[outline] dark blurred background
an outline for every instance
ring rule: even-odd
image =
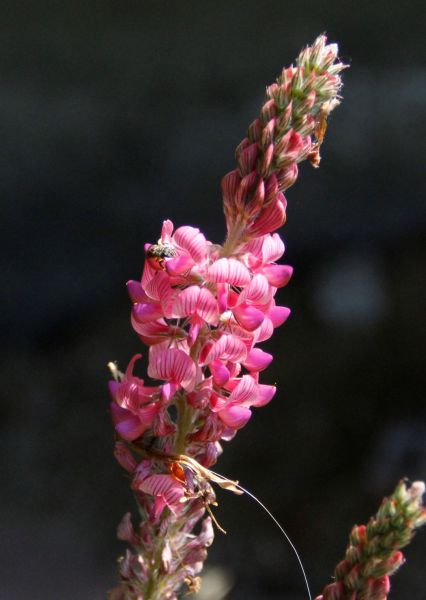
[[[292,317],[265,347],[277,355],[263,381],[278,384],[279,393],[226,448],[217,468],[258,494],[283,523],[302,555],[314,592],[319,593],[344,551],[351,524],[366,521],[401,477],[426,478],[426,429],[424,409],[426,210],[422,190],[425,152],[425,98],[424,25],[421,2],[256,1],[94,2],[80,0],[40,3],[25,1],[1,4],[0,94],[2,239],[2,308],[1,503],[0,600],[99,600],[115,582],[115,559],[125,548],[115,540],[116,526],[124,512],[134,508],[127,481],[112,458],[113,436],[108,411],[106,362],[115,358],[123,366],[142,347],[130,326],[125,282],[142,274],[144,242],[156,242],[163,219],[197,226],[213,241],[222,241],[224,232],[219,185],[221,176],[234,167],[233,152],[261,105],[264,89],[303,46],[325,30],[340,45],[342,58],[352,66],[345,74],[344,101],[331,118],[320,171],[304,166],[298,183],[288,191],[288,221],[282,233],[287,245],[286,261],[295,266],[294,278],[278,299],[293,309]],[[217,516],[229,535],[218,535],[209,557],[203,600],[231,599],[300,600],[306,597],[296,560],[273,524],[250,500],[221,493]],[[424,560],[426,537],[423,533],[407,551],[408,563],[394,579],[392,600],[424,600]]]

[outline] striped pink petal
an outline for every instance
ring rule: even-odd
[[[233,258],[220,258],[209,267],[206,279],[209,281],[217,283],[229,283],[230,285],[241,286],[247,285],[251,280],[250,273],[243,263]]]
[[[148,371],[148,375],[155,379],[170,381],[179,384],[190,392],[193,387],[196,373],[195,362],[183,351],[178,349],[151,346],[150,350]]]
[[[247,347],[241,339],[233,335],[223,334],[219,340],[210,347],[205,358],[200,362],[201,366],[211,363],[215,359],[219,358],[223,360],[235,362],[240,362],[246,358],[247,354]]]
[[[221,420],[229,427],[236,429],[240,429],[247,423],[251,416],[251,412],[249,408],[243,407],[244,406],[231,405],[222,410],[217,413]]]
[[[254,332],[256,344],[266,340],[270,339],[273,333],[274,326],[270,318],[266,314],[265,317],[259,328]]]
[[[273,359],[272,355],[258,348],[254,348],[248,353],[247,358],[242,364],[247,370],[252,371],[261,371],[269,366]]]
[[[270,265],[263,266],[263,272],[267,279],[271,285],[278,288],[286,285],[289,281],[291,277],[293,272],[293,268],[288,265],[279,265],[274,264]]]
[[[133,328],[138,334],[146,345],[158,344],[164,341],[170,332],[170,327],[162,320],[153,321],[142,324],[140,323],[131,314],[131,323]]]
[[[180,483],[171,476],[166,474],[155,474],[149,476],[139,484],[138,489],[155,497],[158,501],[157,506],[154,507],[154,517],[158,518],[166,505],[174,513],[182,505],[180,501],[185,495],[185,490],[182,484]]]
[[[259,309],[253,306],[247,304],[243,304],[233,308],[233,312],[234,316],[238,322],[242,327],[248,331],[253,331],[257,329],[262,323],[266,315]]]
[[[275,202],[264,209],[259,217],[248,229],[251,235],[255,235],[258,236],[267,234],[281,227],[285,223],[286,217],[286,211],[283,202],[278,197],[283,196],[279,193]]]
[[[272,292],[270,284],[267,278],[262,274],[255,274],[250,283],[241,293],[239,297],[238,304],[241,304],[248,301],[254,304],[266,304],[272,298]]]
[[[173,313],[178,317],[182,317],[196,315],[200,317],[209,324],[217,324],[219,313],[216,299],[212,293],[206,288],[201,288],[197,286],[190,286],[179,293],[174,302]]]
[[[170,282],[170,278],[165,272],[161,271],[156,271],[154,276],[144,288],[146,293],[148,297],[155,301],[159,302],[164,299],[165,295],[170,294],[171,287]]]
[[[205,259],[207,255],[207,243],[204,235],[200,233],[199,229],[188,226],[184,226],[177,229],[174,234],[174,239],[180,247],[186,250],[195,261],[199,263]]]
[[[284,244],[278,233],[274,233],[273,235],[265,236],[262,247],[262,255],[263,263],[265,264],[274,262],[280,258],[284,254],[285,248]]]
[[[241,405],[250,406],[256,400],[257,396],[257,389],[258,385],[253,378],[249,375],[244,375],[241,379],[238,384],[231,393],[227,404],[237,404]]]

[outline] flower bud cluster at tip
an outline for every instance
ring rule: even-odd
[[[404,562],[404,556],[400,550],[410,542],[416,530],[426,523],[426,512],[422,500],[426,485],[419,481],[410,485],[405,481],[401,481],[392,495],[384,499],[375,517],[372,517],[367,525],[354,526],[351,532],[345,557],[336,567],[334,574],[335,581],[325,587],[321,595],[315,600],[386,600],[390,590],[390,577]]]
[[[277,229],[284,224],[286,217],[286,205],[284,191],[296,182],[298,174],[298,163],[307,159],[316,167],[320,163],[319,149],[324,137],[328,115],[339,103],[339,92],[342,86],[340,72],[348,66],[338,61],[338,48],[336,44],[326,44],[327,38],[321,34],[312,45],[305,48],[298,57],[294,66],[284,68],[276,82],[266,88],[266,99],[259,116],[249,127],[247,136],[236,149],[237,168],[226,175],[222,181],[223,202],[228,232],[226,250],[234,248],[256,235]]]

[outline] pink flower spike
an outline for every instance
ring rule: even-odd
[[[269,366],[273,359],[272,355],[258,348],[254,348],[248,353],[247,358],[242,364],[247,370],[252,371],[261,371]]]
[[[221,258],[210,266],[206,278],[207,280],[216,283],[228,283],[235,286],[244,286],[249,284],[251,279],[248,269],[238,260],[231,258]]]
[[[293,273],[293,268],[288,265],[280,265],[272,264],[264,266],[262,271],[268,280],[271,285],[278,288],[283,287],[288,283]]]
[[[233,312],[234,316],[238,322],[242,327],[248,331],[253,331],[259,327],[262,323],[265,317],[265,315],[262,311],[255,307],[247,304],[243,304],[233,308]]]
[[[217,413],[220,419],[229,427],[236,429],[240,429],[246,425],[252,414],[250,409],[242,406],[234,405],[230,405],[225,408]]]

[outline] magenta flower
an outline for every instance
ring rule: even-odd
[[[271,337],[273,331],[287,320],[291,310],[274,302],[277,289],[286,286],[293,274],[290,266],[278,263],[284,252],[284,245],[277,231],[286,221],[286,200],[283,192],[295,182],[298,172],[297,164],[307,158],[317,167],[325,117],[337,104],[341,82],[339,74],[344,67],[337,59],[337,45],[326,45],[326,37],[320,36],[311,47],[305,48],[294,66],[283,70],[276,82],[267,88],[265,103],[236,151],[237,167],[223,178],[222,187],[227,236],[223,245],[213,244],[196,228],[184,225],[175,230],[171,220],[165,220],[157,243],[145,244],[145,261],[141,281],[130,281],[127,285],[132,304],[131,323],[142,342],[149,347],[147,371],[155,386],[148,386],[132,373],[137,354],[123,375],[113,368],[115,379],[110,385],[112,399],[111,412],[118,439],[115,454],[122,467],[132,475],[132,487],[138,500],[142,521],[139,533],[134,531],[128,516],[122,521],[118,534],[134,546],[134,553],[127,553],[120,563],[121,584],[110,596],[116,600],[146,600],[175,599],[184,582],[190,591],[196,591],[200,585],[197,577],[214,535],[210,517],[203,520],[200,534],[194,536],[192,530],[215,501],[211,481],[237,493],[237,486],[209,470],[222,451],[221,442],[230,440],[251,418],[253,409],[265,406],[274,397],[276,386],[260,381],[274,357],[257,345]]]

